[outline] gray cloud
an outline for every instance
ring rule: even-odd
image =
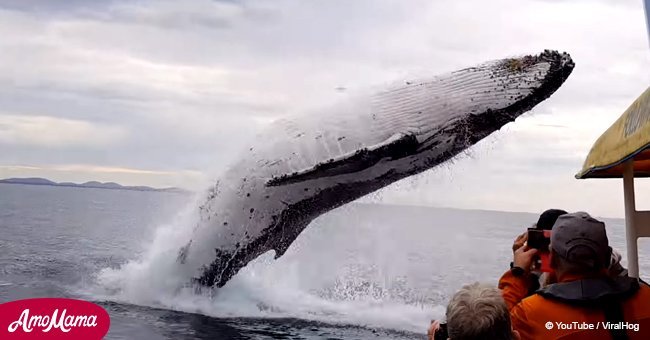
[[[29,165],[58,166],[57,175],[64,163],[168,171],[200,171],[210,177],[225,167],[260,129],[280,115],[304,113],[363,89],[426,74],[443,73],[492,59],[553,48],[570,52],[578,64],[571,78],[554,96],[531,113],[475,147],[465,157],[415,179],[422,194],[405,194],[400,183],[375,196],[382,200],[507,209],[511,203],[523,210],[558,200],[559,193],[549,191],[528,205],[503,199],[504,194],[520,196],[522,192],[539,191],[554,181],[563,183],[577,171],[593,140],[648,86],[648,39],[640,1],[524,1],[510,0],[462,2],[456,1],[273,1],[71,1],[61,2],[29,0],[0,2],[0,102],[5,122],[0,131],[7,131],[0,140],[0,165]],[[102,143],[84,143],[84,133],[68,134],[65,146],[24,142],[29,135],[22,124],[21,139],[10,139],[19,129],[15,116],[48,117],[93,131],[121,131],[103,138]],[[166,185],[163,175],[146,184]],[[444,193],[444,197],[427,195],[426,190]],[[116,180],[133,179],[118,171]],[[607,213],[618,214],[623,210],[611,208]],[[489,193],[476,188],[490,188]]]

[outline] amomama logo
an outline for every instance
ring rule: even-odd
[[[108,331],[110,326],[110,319],[108,313],[101,307],[88,301],[60,298],[37,298],[21,300],[0,304],[0,339],[102,339]]]

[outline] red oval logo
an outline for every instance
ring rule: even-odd
[[[110,318],[106,310],[98,305],[87,301],[62,298],[35,298],[14,301],[0,304],[0,339],[102,339],[108,332],[110,325]]]

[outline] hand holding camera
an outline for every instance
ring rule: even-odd
[[[527,273],[532,269],[535,256],[538,252],[538,250],[530,247],[525,244],[517,249],[514,253],[513,263],[513,267],[518,267],[522,269]]]

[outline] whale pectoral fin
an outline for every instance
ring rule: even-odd
[[[279,186],[297,183],[309,180],[354,173],[364,170],[374,165],[383,159],[399,159],[416,153],[419,145],[418,141],[414,134],[404,134],[400,133],[392,136],[388,139],[381,143],[373,146],[361,149],[337,159],[332,159],[322,162],[311,168],[301,171],[272,178],[265,184],[268,186]]]

